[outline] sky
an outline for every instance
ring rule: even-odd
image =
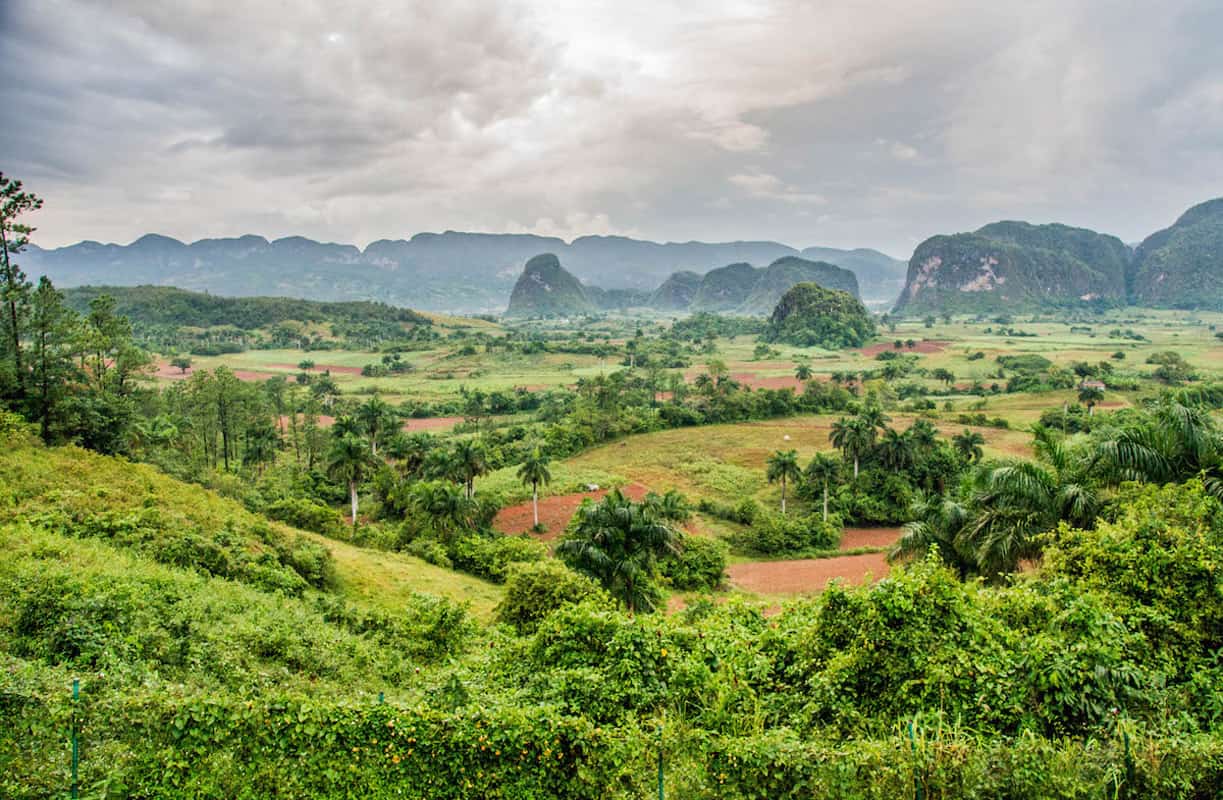
[[[617,234],[660,240],[772,239],[796,246],[875,247],[903,259],[928,235],[970,230],[997,219],[1056,221],[1102,230],[1131,243],[1172,222],[1187,206],[1223,194],[1223,8],[1219,0],[1028,0],[1018,3],[900,0],[872,2],[507,0],[295,0],[0,0],[0,169],[43,197],[34,242],[53,247],[85,239],[126,243],[152,231],[185,240],[252,233],[354,243],[447,229],[556,235]]]

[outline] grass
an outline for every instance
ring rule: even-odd
[[[431,594],[470,604],[469,610],[474,617],[484,622],[491,621],[494,609],[505,593],[502,587],[462,573],[432,565],[406,554],[366,549],[315,534],[303,532],[303,535],[322,543],[330,550],[335,561],[339,593],[352,603],[383,609],[393,613],[403,608],[412,593]]]

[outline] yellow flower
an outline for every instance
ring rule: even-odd
[[[662,648],[661,651],[661,657],[665,658],[666,657],[667,657],[668,652],[666,648]]]

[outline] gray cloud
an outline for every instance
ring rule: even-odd
[[[743,0],[714,3],[558,0],[419,2],[254,0],[244,3],[63,0],[11,0],[0,5],[0,58],[5,65],[0,166],[46,197],[36,240],[51,246],[85,238],[125,241],[152,230],[188,239],[253,232],[358,242],[428,230],[532,231],[568,237],[585,233],[624,233],[662,239],[774,238],[798,245],[876,246],[903,257],[927,234],[971,228],[1000,217],[1067,221],[1137,239],[1223,187],[1223,12],[1213,0],[1036,0],[1023,4],[885,0],[873,3]]]

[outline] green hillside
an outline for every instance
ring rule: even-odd
[[[1171,227],[1151,235],[1141,244],[1136,252],[1132,288],[1134,303],[1156,307],[1223,310],[1223,198],[1217,198],[1195,206],[1184,213]]]
[[[1128,250],[1117,238],[1061,225],[1032,225],[1021,222],[1000,222],[985,226],[974,233],[935,236],[920,244],[910,261],[906,285],[895,308],[900,314],[1009,312],[1102,303],[1125,303]]]
[[[526,264],[512,291],[505,317],[564,317],[592,313],[597,310],[595,303],[589,297],[580,281],[562,267],[559,260],[555,255],[547,253],[532,257]]]
[[[702,276],[696,272],[688,271],[682,271],[671,274],[655,291],[650,298],[650,306],[659,310],[674,311],[681,311],[689,309],[702,283]]]
[[[853,272],[825,262],[816,262],[794,257],[785,257],[774,262],[762,271],[748,296],[736,311],[742,314],[760,316],[769,315],[787,291],[797,284],[807,282],[815,283],[823,287],[847,293],[855,297],[859,297],[858,284]]]
[[[802,346],[819,346],[829,349],[861,346],[876,333],[874,323],[860,300],[846,292],[824,288],[818,284],[809,282],[795,285],[784,293],[770,317],[765,336],[766,340]]]

